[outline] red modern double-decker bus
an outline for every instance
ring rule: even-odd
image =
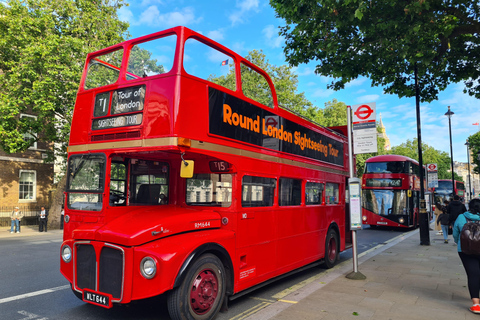
[[[462,202],[464,202],[465,196],[465,186],[464,182],[456,180],[452,183],[452,180],[446,179],[438,179],[438,187],[434,188],[434,194],[435,204],[438,203],[443,204],[445,200],[451,201],[454,195],[458,195],[461,199]]]
[[[168,309],[172,319],[211,319],[227,301],[278,276],[318,263],[332,267],[338,259],[338,254],[351,244],[345,190],[349,172],[347,138],[341,132],[316,125],[279,107],[273,82],[265,72],[229,49],[187,28],[177,27],[115,45],[88,55],[75,104],[69,143],[64,238],[61,250],[60,268],[75,294],[86,302],[105,307],[164,294],[168,295]],[[213,83],[214,78],[227,79],[221,84]],[[227,77],[227,70],[234,71],[234,77]]]
[[[364,225],[379,226],[406,227],[417,227],[419,223],[420,183],[420,167],[417,161],[408,157],[397,155],[381,155],[367,159],[365,163],[365,169],[362,178],[362,220]]]

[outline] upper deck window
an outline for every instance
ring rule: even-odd
[[[118,49],[118,50],[102,55],[97,56],[93,58],[89,61],[88,66],[87,74],[84,86],[85,90],[91,89],[115,83],[118,79],[120,69],[122,60],[123,53],[123,49]]]
[[[409,167],[407,162],[397,161],[393,161],[391,162],[374,162],[366,163],[365,170],[364,174],[365,173],[388,173],[386,174],[393,173],[408,173],[409,171]]]
[[[177,38],[175,34],[168,36],[141,43],[135,44],[132,48],[130,52],[127,70],[127,80],[149,77],[169,72],[173,65],[175,54],[176,40]]]
[[[234,91],[236,90],[235,71],[233,58],[197,40],[193,38],[189,38],[185,43],[184,50],[184,57],[183,66],[186,72],[192,75],[215,83]]]
[[[268,83],[268,82],[264,76],[248,66],[242,63],[241,66],[242,90],[244,95],[249,98],[256,101],[261,103],[266,106],[273,108],[273,101],[272,92]]]

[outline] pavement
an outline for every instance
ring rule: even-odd
[[[358,255],[358,274],[366,276],[365,280],[353,280],[345,277],[353,271],[352,259],[343,262],[331,269],[320,272],[315,276],[272,297],[259,302],[256,306],[240,314],[232,316],[231,320],[303,320],[323,319],[334,320],[342,319],[415,320],[433,319],[437,320],[480,319],[480,314],[473,314],[468,309],[472,303],[468,293],[466,276],[451,235],[449,244],[445,244],[441,235],[437,235],[435,231],[430,231],[430,246],[420,246],[419,229],[403,234]],[[63,230],[56,230],[40,233],[37,226],[22,226],[19,234],[11,234],[9,227],[0,227],[0,238],[42,237],[49,234],[62,234]]]
[[[20,233],[10,233],[11,228],[10,226],[6,227],[0,227],[0,239],[2,238],[6,238],[13,239],[18,238],[33,237],[35,236],[40,237],[48,235],[57,234],[61,235],[62,233],[63,235],[63,230],[58,229],[54,230],[48,230],[48,232],[39,232],[39,228],[38,225],[22,225],[20,228]]]
[[[480,319],[480,314],[471,313],[468,309],[472,304],[467,287],[467,278],[451,234],[449,238],[449,243],[445,244],[442,235],[437,235],[435,231],[430,231],[430,246],[420,245],[419,230],[413,230],[361,254],[358,258],[358,272],[367,278],[363,280],[351,280],[345,276],[353,272],[353,263],[351,259],[340,264],[329,270],[307,280],[300,287],[280,294],[271,301],[263,301],[263,307],[259,305],[255,313],[241,319],[256,320],[274,319],[279,320],[316,320],[321,319],[336,320],[340,319],[411,320],[433,319],[437,320]]]

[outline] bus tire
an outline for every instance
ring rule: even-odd
[[[339,239],[337,232],[331,228],[330,228],[327,234],[325,242],[325,252],[324,263],[325,267],[329,269],[333,267],[334,267],[338,260],[339,252],[339,244],[338,237]]]
[[[225,286],[226,282],[224,266],[218,257],[212,254],[204,254],[190,266],[181,284],[170,292],[167,299],[168,309],[171,318],[175,320],[204,320],[213,319],[222,306],[223,300],[225,296]]]

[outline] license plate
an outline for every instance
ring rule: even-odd
[[[100,294],[95,292],[84,290],[83,293],[83,301],[97,305],[107,308],[111,308],[112,307],[111,300],[111,296],[106,294]]]

